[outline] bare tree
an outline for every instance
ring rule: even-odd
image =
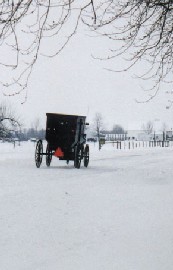
[[[125,134],[126,133],[124,129],[121,125],[116,124],[116,125],[113,126],[112,132],[116,134]]]
[[[20,130],[21,126],[21,123],[19,118],[14,111],[15,110],[12,110],[11,106],[6,104],[0,104],[0,139],[5,139],[11,137],[12,133],[16,133],[15,132]]]
[[[150,134],[153,132],[154,125],[152,121],[148,121],[147,123],[142,126],[143,129],[145,133],[149,135]]]
[[[166,123],[164,121],[162,124],[162,128],[161,129],[163,133],[163,141],[165,141],[166,137],[166,132],[168,131],[168,127]]]
[[[94,119],[93,123],[94,131],[96,132],[98,140],[100,139],[100,134],[103,128],[103,117],[101,113],[96,113]]]
[[[18,88],[15,92],[7,93],[13,95],[26,91],[30,75],[39,56],[47,55],[42,49],[42,44],[49,38],[54,39],[58,46],[50,53],[50,47],[48,57],[53,57],[59,54],[65,47],[68,43],[71,37],[77,32],[80,22],[84,23],[89,29],[104,37],[109,39],[113,45],[105,59],[108,60],[113,59],[118,56],[129,52],[129,59],[130,63],[126,70],[134,65],[142,59],[149,62],[149,68],[146,73],[141,76],[145,79],[153,79],[154,84],[152,89],[156,92],[151,94],[150,99],[155,96],[159,88],[161,82],[165,82],[172,75],[173,67],[173,1],[169,0],[100,0],[96,1],[92,0],[25,0],[9,0],[0,2],[0,41],[1,51],[8,52],[11,62],[7,61],[1,53],[0,63],[5,67],[10,69],[11,78],[11,82],[2,82],[2,86],[10,88],[15,84]],[[117,45],[114,47],[115,42],[120,45],[119,50],[116,49]]]
[[[168,130],[168,126],[167,125],[164,121],[162,124],[162,126],[161,130],[164,132],[166,132]]]
[[[39,136],[38,135],[38,133],[40,125],[40,120],[41,119],[37,118],[33,121],[32,126],[32,128],[35,134],[35,137]]]

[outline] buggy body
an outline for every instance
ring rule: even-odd
[[[81,160],[84,159],[84,166],[87,167],[89,162],[89,145],[86,145],[86,139],[85,128],[88,123],[86,123],[86,116],[72,115],[63,114],[55,113],[47,113],[46,132],[45,138],[47,142],[46,154],[43,152],[43,145],[41,140],[38,140],[36,147],[35,158],[37,168],[40,167],[42,160],[42,155],[46,155],[46,163],[49,167],[53,156],[57,157],[61,160],[66,160],[67,162],[74,161],[74,165],[76,168],[80,168]]]

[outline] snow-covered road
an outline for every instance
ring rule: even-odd
[[[130,150],[117,150],[110,145],[104,146],[99,152],[96,146],[91,145],[91,159],[88,169],[82,166],[80,170],[74,168],[71,162],[68,166],[64,162],[54,158],[50,168],[47,168],[44,161],[40,169],[36,168],[34,162],[34,147],[32,143],[24,143],[14,149],[12,145],[0,143],[0,269],[5,270],[142,270],[173,270],[173,148],[157,148]]]

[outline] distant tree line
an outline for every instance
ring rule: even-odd
[[[27,141],[33,139],[38,139],[38,138],[43,140],[44,138],[45,140],[45,131],[44,129],[40,129],[38,130],[34,128],[30,128],[26,129],[27,128],[23,129],[20,133],[15,134],[17,139],[18,137],[19,139],[19,140],[23,141]]]
[[[23,141],[27,141],[33,139],[38,139],[38,138],[43,140],[44,138],[45,140],[45,131],[44,129],[36,130],[33,128],[24,129],[12,131],[8,130],[4,131],[5,130],[0,127],[0,140],[7,141],[12,141],[16,140]]]

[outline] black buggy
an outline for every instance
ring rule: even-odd
[[[39,168],[42,162],[43,155],[47,156],[46,157],[46,165],[49,167],[53,156],[57,157],[61,160],[65,160],[68,164],[70,161],[74,161],[74,168],[80,168],[82,158],[83,159],[85,168],[89,163],[89,146],[86,142],[85,126],[89,124],[85,122],[86,120],[86,116],[70,115],[61,114],[47,113],[46,135],[45,137],[47,142],[46,153],[43,152],[43,144],[42,140],[38,140],[36,145],[35,154],[35,159],[36,167]]]

